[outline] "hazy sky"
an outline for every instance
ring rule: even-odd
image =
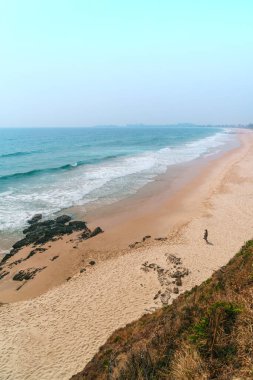
[[[203,123],[248,123],[253,121],[253,0],[245,0],[81,0],[0,0],[0,126],[80,126],[141,123],[150,124],[160,124],[184,122]]]

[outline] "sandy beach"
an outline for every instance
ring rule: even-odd
[[[177,295],[207,279],[213,272],[226,263],[253,234],[252,218],[253,214],[253,131],[243,129],[238,131],[241,146],[201,165],[195,165],[195,171],[184,184],[180,179],[179,171],[168,194],[166,180],[156,185],[141,196],[119,203],[117,207],[95,213],[87,221],[93,227],[100,225],[106,231],[93,239],[78,243],[76,233],[46,245],[47,253],[34,255],[29,261],[11,268],[10,273],[1,281],[0,288],[0,351],[0,379],[25,380],[41,379],[64,380],[82,369],[114,330],[173,300]],[[10,279],[16,271],[29,267],[48,267],[17,291],[18,284]],[[184,272],[182,284],[175,284],[172,275],[177,270]],[[31,248],[27,247],[14,255],[16,260],[28,254]],[[209,232],[209,245],[203,239],[203,232],[206,227]],[[88,264],[92,260],[96,261],[95,265]],[[14,262],[13,258],[8,261],[8,265]],[[58,256],[57,260],[51,261],[54,256]],[[136,242],[132,249],[128,246]],[[182,173],[190,168],[186,166]],[[143,240],[147,235],[152,237]]]

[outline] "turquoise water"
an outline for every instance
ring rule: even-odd
[[[49,216],[71,206],[88,204],[92,202],[97,204],[110,203],[130,195],[149,182],[157,175],[165,172],[169,166],[193,160],[203,155],[212,154],[222,149],[232,136],[230,130],[222,128],[188,126],[152,127],[136,126],[132,127],[59,128],[43,129],[0,129],[0,231],[16,231],[23,227],[25,220],[37,212],[42,212],[45,216]]]

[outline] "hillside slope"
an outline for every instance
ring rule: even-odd
[[[73,380],[93,380],[97,379],[124,380],[152,380],[157,379],[180,380],[197,380],[218,379],[222,380],[241,379],[253,379],[253,240],[246,243],[234,258],[200,286],[180,296],[169,306],[163,308],[150,315],[145,315],[140,319],[116,331],[88,364],[83,371],[71,378]]]

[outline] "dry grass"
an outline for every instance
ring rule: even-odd
[[[168,378],[169,376],[175,380],[192,380],[196,379],[203,380],[207,380],[209,377],[209,372],[205,362],[204,362],[196,348],[186,343],[184,343],[175,353],[172,360],[172,364],[170,369],[170,373],[166,373]]]
[[[150,315],[146,315],[139,320],[114,333],[82,372],[72,377],[72,380],[93,380],[97,379],[116,380],[205,380],[209,379],[230,380],[234,378],[245,379],[253,379],[253,239],[245,244],[241,250],[229,263],[201,285],[182,295],[170,305]]]

